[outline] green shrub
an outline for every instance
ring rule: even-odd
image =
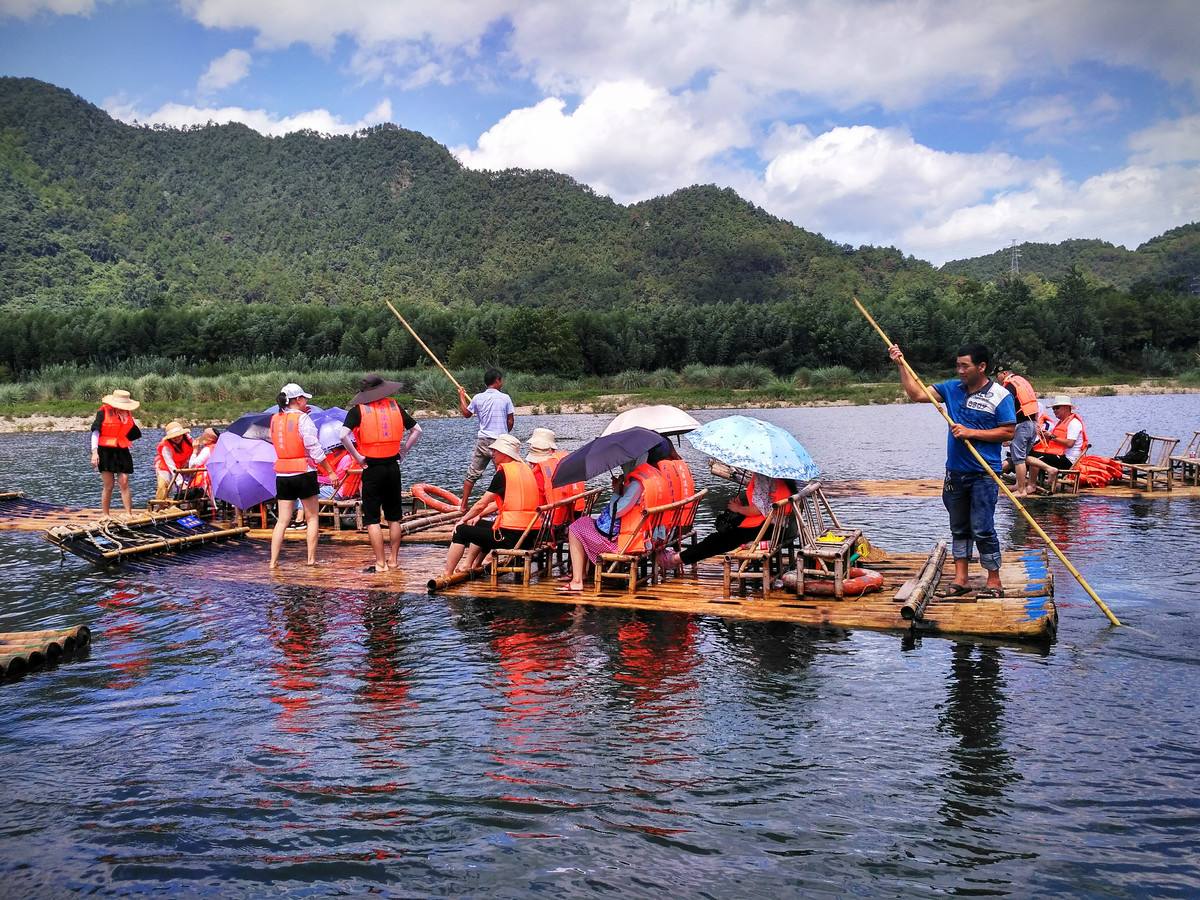
[[[824,367],[813,370],[810,375],[809,380],[810,384],[817,387],[840,386],[852,383],[856,380],[854,372],[844,365],[835,365],[837,366]]]

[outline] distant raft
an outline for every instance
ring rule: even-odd
[[[175,553],[181,551],[232,543],[250,531],[245,527],[221,527],[204,521],[195,515],[178,509],[167,513],[126,520],[102,519],[78,525],[61,525],[46,529],[45,538],[62,550],[78,556],[96,565],[103,566],[117,564],[128,558]]]
[[[65,629],[0,633],[0,676],[6,677],[19,675],[44,663],[56,661],[65,655],[71,655],[90,644],[90,631],[86,624]]]

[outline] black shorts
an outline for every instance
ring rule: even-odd
[[[297,501],[317,496],[319,491],[316,471],[310,471],[303,474],[282,476],[276,475],[276,499],[286,501]]]
[[[1066,457],[1062,455],[1045,454],[1031,451],[1029,456],[1037,459],[1049,465],[1061,470],[1067,470],[1072,468],[1072,462]]]
[[[124,474],[133,474],[133,462],[131,452],[129,448],[98,447],[99,464],[97,471]]]
[[[492,523],[484,521],[473,525],[462,524],[456,527],[452,539],[452,543],[467,545],[475,544],[481,547],[486,553],[497,547],[507,549],[516,547],[522,535],[523,530],[503,529],[494,532]],[[531,529],[526,539],[528,541],[533,538],[536,529]]]
[[[378,525],[381,520],[380,511],[389,522],[399,522],[402,516],[402,493],[401,472],[399,463],[394,460],[390,462],[368,464],[364,469],[362,477],[362,500],[363,522],[367,525]]]

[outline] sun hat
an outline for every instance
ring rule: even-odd
[[[1074,407],[1070,397],[1065,395],[1056,395],[1049,399],[1048,404],[1052,409],[1056,407],[1063,406]]]
[[[168,440],[190,433],[180,422],[173,420],[166,425],[164,438]]]
[[[526,456],[526,461],[533,463],[541,462],[551,458],[557,447],[555,434],[550,428],[539,427],[534,429],[528,441],[530,449]]]
[[[511,435],[506,434],[497,438],[489,445],[489,449],[496,450],[514,459],[520,459],[520,443],[516,438]]]
[[[399,392],[404,387],[400,383],[383,379],[380,375],[373,373],[365,376],[360,383],[360,391],[351,399],[351,406],[361,404],[370,403]]]
[[[118,389],[107,395],[101,399],[101,403],[120,410],[129,411],[134,411],[140,407],[140,401],[133,400],[129,391]]]
[[[313,395],[305,391],[296,383],[289,383],[284,385],[281,391],[287,401],[290,401],[302,396],[306,398],[311,399]]]

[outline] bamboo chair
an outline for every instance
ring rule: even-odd
[[[743,582],[754,581],[760,582],[764,599],[770,596],[771,578],[776,574],[783,574],[783,559],[785,552],[793,562],[795,558],[795,541],[800,529],[793,502],[800,494],[796,494],[775,502],[753,540],[736,549],[725,554],[723,558],[723,576],[724,596],[731,598],[735,581],[740,588]]]
[[[1048,472],[1037,468],[1036,487],[1052,495],[1056,493],[1078,494],[1080,487],[1080,478],[1083,472],[1073,465],[1071,469]],[[1081,449],[1079,458],[1081,459],[1090,452],[1091,444],[1086,442]]]
[[[708,489],[704,489],[669,506],[663,514],[663,526],[665,532],[660,549],[669,547],[682,552],[684,541],[689,540],[694,547],[696,540],[694,525],[694,520],[700,501],[708,494]],[[660,567],[657,552],[652,562],[652,583],[661,582],[666,571]],[[697,572],[697,563],[693,562],[691,566],[693,577]]]
[[[861,530],[843,526],[823,492],[820,482],[812,482],[791,498],[800,530],[800,560],[796,568],[796,594],[803,595],[806,578],[832,579],[834,586],[834,597],[839,600],[844,598],[844,583],[849,577],[851,556],[863,535]]]
[[[616,552],[600,554],[595,565],[594,576],[594,593],[600,593],[605,579],[624,583],[627,593],[632,595],[640,583],[649,579],[652,584],[657,575],[657,551],[663,547],[663,538],[654,536],[662,533],[664,517],[667,513],[690,502],[690,497],[676,502],[643,510],[634,531],[619,544]],[[644,539],[644,535],[649,535],[649,540]]]
[[[1153,492],[1160,481],[1165,489],[1170,491],[1173,483],[1171,456],[1179,442],[1177,438],[1151,435],[1151,442],[1146,463],[1138,464],[1120,462],[1121,466],[1130,487],[1137,489],[1139,476],[1144,477],[1146,491]],[[1113,454],[1114,458],[1124,454],[1128,449],[1134,432],[1126,432],[1125,438],[1117,451]]]
[[[1173,469],[1178,469],[1181,483],[1185,484],[1200,485],[1200,431],[1195,431],[1187,444],[1179,454],[1170,456],[1169,461]]]
[[[568,497],[551,504],[539,505],[537,519],[528,525],[514,548],[496,548],[492,551],[491,586],[496,587],[501,574],[521,574],[523,584],[528,584],[532,575],[533,564],[537,562],[543,574],[561,566],[563,561],[562,548],[570,524],[580,515],[588,514],[602,490],[597,488],[578,495]],[[553,524],[556,512],[564,509],[568,511],[567,519],[558,525]],[[528,540],[530,533],[534,534],[533,541]],[[579,505],[581,498],[585,502]]]
[[[328,521],[334,531],[343,531],[346,518],[353,518],[354,530],[359,531],[364,530],[361,494],[361,475],[364,470],[362,466],[352,466],[346,470],[346,480],[349,481],[354,474],[360,476],[357,483],[359,487],[355,496],[344,496],[340,487],[331,498],[318,499],[318,521],[323,522]]]

